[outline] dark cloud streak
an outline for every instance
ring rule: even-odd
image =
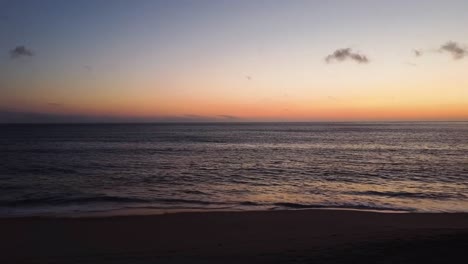
[[[369,60],[367,56],[351,51],[353,50],[349,48],[345,48],[343,49],[339,49],[335,51],[331,54],[326,57],[325,60],[328,63],[332,63],[330,62],[336,61],[340,62],[348,60],[352,60],[358,63],[363,64],[369,63]]]
[[[420,50],[413,50],[413,52],[415,56],[415,57],[419,57],[423,55],[422,51]]]
[[[217,116],[223,119],[233,120],[238,119],[238,117],[230,115],[219,115]]]
[[[457,59],[455,60],[461,59],[466,55],[468,55],[468,51],[466,48],[462,47],[457,43],[452,41],[450,41],[440,47],[440,52],[446,52],[450,53],[453,57],[453,59]]]
[[[23,57],[30,57],[34,56],[34,53],[29,49],[24,46],[16,46],[14,49],[10,50],[10,57],[13,59],[15,59]]]
[[[190,123],[195,122],[237,122],[243,120],[239,117],[228,115],[205,116],[189,114],[178,116],[167,116],[139,117],[137,116],[131,117],[96,115],[70,114],[65,113],[43,112],[27,112],[5,109],[0,108],[0,124],[9,123],[147,123],[170,122],[186,122]],[[57,106],[57,110],[65,105],[59,103],[51,102],[47,104],[52,108]]]
[[[54,107],[59,107],[64,106],[60,103],[57,103],[51,102],[46,105]]]

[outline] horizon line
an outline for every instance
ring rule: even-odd
[[[141,125],[164,124],[252,124],[256,123],[275,124],[282,124],[280,123],[289,124],[326,123],[330,124],[331,123],[463,123],[468,122],[468,120],[358,120],[354,121],[164,121],[134,122],[130,121],[126,122],[105,121],[97,122],[6,122],[4,123],[0,122],[0,125],[93,125],[104,124],[127,125]]]

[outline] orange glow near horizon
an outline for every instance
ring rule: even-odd
[[[468,120],[468,80],[463,73],[464,65],[468,65],[466,61],[455,62],[445,61],[438,65],[445,70],[430,74],[440,69],[431,64],[423,69],[375,64],[376,65],[324,65],[322,61],[312,65],[309,77],[302,67],[282,67],[278,69],[271,66],[256,65],[261,71],[248,77],[239,74],[233,75],[232,65],[212,65],[209,69],[224,69],[220,70],[192,69],[170,73],[164,76],[156,76],[140,73],[115,75],[105,74],[96,79],[83,79],[75,76],[65,75],[57,79],[43,79],[38,81],[33,78],[11,83],[0,102],[3,108],[21,111],[73,115],[168,119],[182,117],[197,117],[225,121],[350,121],[403,120]],[[23,87],[31,87],[27,94],[15,92]]]
[[[280,2],[268,3],[247,1],[222,3],[233,8],[222,8],[215,12],[208,8],[195,8],[196,12],[187,12],[186,21],[177,19],[177,14],[187,7],[175,5],[166,15],[158,16],[135,15],[132,19],[120,20],[128,15],[126,8],[115,10],[116,14],[98,14],[95,18],[106,26],[88,27],[88,16],[77,17],[76,30],[64,30],[51,21],[48,27],[38,21],[35,33],[50,30],[50,34],[43,38],[32,33],[30,44],[23,44],[35,52],[14,58],[6,58],[0,62],[0,111],[40,113],[145,119],[168,120],[180,118],[229,121],[320,121],[431,120],[468,120],[468,43],[463,33],[468,17],[465,13],[467,3],[450,5],[439,3],[427,3],[433,12],[421,12],[421,6],[405,2],[400,9],[394,9],[396,4],[378,3],[359,6],[360,13],[348,2],[335,6],[331,3],[321,3],[318,10],[313,0],[294,4]],[[339,50],[349,50],[365,57],[365,62],[357,61],[352,57],[336,58],[328,62],[324,59]],[[448,43],[455,44],[456,49],[450,51],[441,49]],[[5,52],[11,49],[17,44],[0,44]],[[221,7],[211,2],[214,11]],[[29,39],[29,34],[16,39]],[[157,2],[153,10],[160,10]],[[375,17],[377,9],[382,13]],[[342,27],[344,21],[350,27]]]
[[[344,102],[328,98],[313,100],[292,101],[280,100],[264,100],[245,102],[234,101],[222,102],[218,101],[181,99],[173,101],[167,100],[159,100],[149,98],[145,100],[125,101],[114,100],[82,103],[77,101],[75,105],[70,104],[66,106],[48,106],[45,112],[41,104],[33,104],[24,111],[61,114],[68,114],[92,116],[106,116],[136,118],[161,118],[184,117],[188,116],[218,119],[223,119],[223,116],[230,116],[227,121],[345,121],[410,120],[468,120],[468,106],[462,103],[446,104],[425,103],[418,104],[410,103],[389,103],[372,101],[366,104],[365,100],[352,100]]]

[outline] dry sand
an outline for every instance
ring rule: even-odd
[[[458,261],[468,264],[468,214],[411,214],[329,210],[300,210],[292,211],[183,213],[162,215],[66,218],[37,217],[0,219],[0,263],[450,263]]]

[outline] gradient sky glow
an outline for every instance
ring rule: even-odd
[[[17,113],[82,117],[101,117],[110,120],[191,121],[337,121],[360,120],[468,120],[468,1],[398,0],[336,1],[253,1],[202,1],[142,1],[40,1],[0,0],[0,112],[0,121],[16,121]],[[366,56],[370,63],[357,63],[352,60],[326,62],[325,58],[336,50],[346,48]],[[467,50],[466,56],[455,60],[449,52],[442,52],[439,48],[450,41],[456,42],[463,50]],[[26,47],[33,55],[12,57],[11,51],[20,45]],[[415,56],[414,49],[422,52],[422,56]]]

